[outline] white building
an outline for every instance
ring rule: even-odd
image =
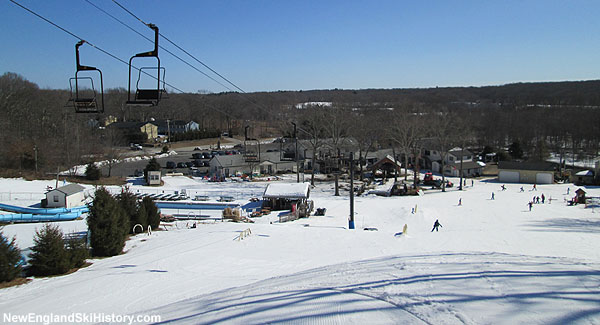
[[[47,207],[53,208],[58,207],[70,208],[82,206],[84,205],[85,197],[84,192],[85,188],[83,186],[76,184],[71,184],[51,190],[46,193]]]

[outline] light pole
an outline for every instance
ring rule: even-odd
[[[294,127],[294,131],[293,135],[295,140],[295,157],[296,165],[297,183],[299,183],[300,182],[299,169],[298,147],[297,129],[297,126],[295,122],[291,122],[291,123]]]
[[[354,218],[354,188],[353,184],[354,172],[354,165],[353,152],[350,152],[350,212],[349,225],[349,229],[355,229]]]

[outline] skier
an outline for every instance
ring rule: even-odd
[[[433,232],[435,229],[435,231],[439,231],[438,228],[439,227],[443,227],[436,218],[436,221],[434,223],[433,228],[431,232]]]
[[[530,212],[532,210],[533,202],[529,201],[531,202],[528,203],[529,209]]]
[[[520,188],[520,192],[524,192],[524,189],[522,185]]]
[[[491,194],[491,200],[494,200],[495,196],[493,191]]]
[[[461,206],[462,204],[462,198],[459,198],[458,206]]]
[[[503,184],[501,187],[502,191],[505,191],[506,189],[505,185]]]
[[[542,192],[541,199],[542,204],[544,204],[545,200],[545,197],[543,193]]]
[[[568,196],[570,192],[570,188],[567,188],[567,194]]]
[[[537,191],[537,189],[536,184],[534,184],[532,189],[533,191]]]

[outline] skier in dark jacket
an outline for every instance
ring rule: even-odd
[[[436,218],[436,221],[434,223],[433,228],[431,232],[435,231],[433,230],[438,231],[438,227],[443,227]]]

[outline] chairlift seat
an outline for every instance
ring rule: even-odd
[[[159,101],[160,99],[161,91],[157,89],[138,89],[136,93],[136,101],[142,100],[146,100]]]

